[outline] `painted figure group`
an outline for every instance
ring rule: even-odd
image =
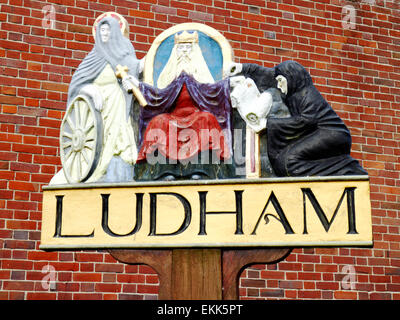
[[[199,44],[199,34],[195,31],[175,33],[172,51],[155,84],[151,85],[141,81],[145,58],[141,60],[136,58],[135,50],[122,28],[124,21],[113,15],[104,15],[94,26],[95,43],[91,52],[86,56],[73,75],[69,88],[67,104],[71,104],[81,92],[88,92],[100,102],[96,104],[102,120],[102,147],[90,176],[79,182],[120,182],[125,181],[236,178],[234,154],[234,113],[240,115],[239,121],[257,133],[266,134],[267,154],[274,176],[284,177],[342,175],[367,175],[367,173],[351,155],[351,136],[347,127],[315,87],[307,70],[296,61],[285,61],[272,68],[267,68],[254,64],[231,63],[224,69],[222,80],[216,80],[208,67]],[[279,96],[282,105],[288,112],[287,117],[279,117],[274,114],[274,94]],[[78,159],[71,159],[52,180],[52,184],[67,183],[63,169]],[[138,88],[146,102],[146,106],[138,106],[132,88]],[[125,66],[128,74],[124,77],[117,77],[118,66]]]

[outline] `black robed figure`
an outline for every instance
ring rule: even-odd
[[[283,100],[287,106],[291,116],[287,118],[271,118],[267,120],[268,155],[274,170],[278,176],[313,176],[344,175],[367,175],[366,171],[359,165],[358,161],[350,157],[351,145],[351,136],[348,128],[314,86],[310,75],[304,67],[295,61],[285,61],[275,67],[275,77],[281,90],[284,94]],[[282,79],[285,83],[283,89],[279,84]]]

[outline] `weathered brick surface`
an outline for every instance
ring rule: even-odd
[[[260,265],[245,270],[241,278],[240,294],[243,299],[400,299],[400,141],[400,5],[398,0],[376,1],[315,0],[235,0],[217,1],[193,0],[183,1],[161,0],[129,1],[122,0],[94,1],[58,1],[0,0],[0,268],[0,299],[154,299],[158,291],[158,280],[150,268],[123,265],[112,259],[107,252],[95,251],[45,253],[39,250],[41,219],[41,189],[60,168],[58,144],[59,126],[65,111],[66,94],[72,74],[92,46],[91,26],[98,15],[106,11],[117,11],[126,17],[130,25],[130,37],[140,59],[144,56],[156,36],[173,24],[194,21],[208,24],[223,33],[232,44],[236,61],[257,63],[269,67],[288,59],[297,60],[309,69],[318,88],[350,128],[353,136],[353,154],[369,172],[371,179],[371,197],[373,213],[374,248],[358,248],[296,249],[286,260],[274,265]],[[354,5],[357,15],[355,29],[344,29],[342,9],[346,4]],[[46,22],[42,7],[52,4],[56,12],[54,28],[44,28]],[[355,269],[354,287],[343,286],[348,266]],[[55,286],[48,288],[44,279],[55,280]]]

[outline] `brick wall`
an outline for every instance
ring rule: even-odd
[[[58,143],[59,129],[66,106],[66,95],[72,74],[93,45],[91,26],[98,15],[106,11],[116,11],[126,17],[130,25],[130,38],[141,59],[156,36],[174,24],[192,21],[206,23],[223,33],[233,46],[236,62],[256,62],[269,67],[288,59],[297,60],[308,68],[318,88],[350,128],[353,136],[352,155],[361,161],[371,176],[374,248],[323,248],[295,249],[289,257],[276,265],[257,265],[245,270],[240,280],[240,297],[264,299],[400,299],[400,87],[400,4],[398,0],[376,1],[306,0],[193,0],[189,1],[155,0],[136,1],[118,0],[83,1],[75,0],[31,1],[27,0],[0,0],[0,234],[0,299],[150,299],[158,297],[158,276],[147,266],[129,266],[117,262],[105,251],[44,252],[38,249],[41,224],[41,189],[60,168]],[[342,8],[349,4],[357,15],[352,29]],[[52,11],[41,11],[48,4],[55,10],[55,24],[51,25]],[[56,281],[55,286],[46,287],[48,279]]]

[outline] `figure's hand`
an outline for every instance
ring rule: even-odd
[[[236,75],[242,72],[243,65],[239,63],[232,62],[232,63],[228,65],[228,66],[224,71],[224,77],[231,77]]]
[[[128,91],[132,90],[133,85],[134,86],[137,87],[139,86],[139,82],[136,78],[131,75],[130,75],[126,77],[122,80],[122,85],[125,90]]]
[[[237,86],[245,83],[246,78],[243,76],[235,76],[230,78],[230,87],[233,88],[237,87]]]
[[[128,91],[132,89],[131,83],[130,83],[126,78],[122,80],[122,85],[125,91]]]

